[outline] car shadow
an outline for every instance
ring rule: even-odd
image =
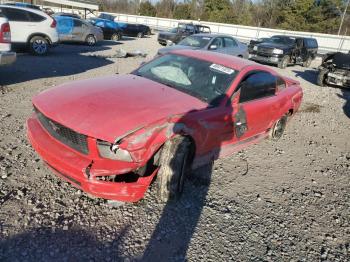
[[[48,55],[40,57],[25,53],[24,54],[18,53],[17,56],[17,61],[12,65],[0,67],[0,86],[14,84],[37,79],[54,77],[75,75],[89,70],[108,65],[114,63],[111,61],[103,58],[97,59],[95,57],[84,55],[85,53],[108,50],[111,49],[110,43],[106,44],[101,43],[101,45],[97,45],[92,47],[83,45],[62,44],[52,49]]]
[[[292,70],[293,73],[295,73],[296,78],[300,78],[299,77],[315,85],[317,85],[317,77],[318,71],[316,70],[306,70],[304,71]]]
[[[67,230],[60,228],[54,228],[46,227],[31,229],[23,233],[8,237],[1,236],[0,241],[0,261],[57,261],[119,261],[123,260],[123,252],[118,248],[122,245],[123,239],[127,232],[129,227],[127,226],[120,230],[112,241],[100,241],[96,235],[92,232],[78,228],[70,228]]]
[[[233,128],[232,117],[228,117],[231,120],[217,119],[219,121],[227,121],[227,125],[232,127],[232,132],[227,133],[223,136],[210,137],[212,148],[216,148],[212,157],[208,158],[207,164],[195,170],[189,171],[184,183],[184,190],[181,198],[176,201],[168,200],[163,209],[161,216],[143,253],[142,261],[186,261],[186,255],[191,241],[198,225],[203,209],[205,206],[212,175],[214,160],[218,158],[221,146],[224,141],[232,139],[233,135]],[[179,119],[174,127],[174,133],[178,133],[177,125],[182,125],[192,121],[196,117],[190,112]],[[179,162],[175,156],[183,153],[180,145],[177,151],[172,153],[173,157],[170,163],[170,167],[175,171],[179,165]],[[232,115],[232,105],[227,106],[227,114]],[[174,176],[168,184],[168,188],[174,186]],[[207,127],[207,132],[208,130],[214,127]]]
[[[136,40],[136,37],[125,36],[123,35],[122,39],[119,41],[132,41]]]

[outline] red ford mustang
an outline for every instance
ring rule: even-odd
[[[70,83],[44,91],[33,99],[34,112],[27,122],[29,139],[33,147],[48,165],[62,178],[91,195],[111,200],[133,202],[141,199],[152,181],[156,178],[160,199],[165,201],[180,195],[184,179],[190,168],[194,168],[236,151],[263,138],[277,139],[281,137],[288,119],[293,116],[300,106],[303,94],[298,82],[279,75],[269,68],[250,61],[218,53],[202,51],[183,50],[173,52],[155,59],[128,75],[107,77]]]

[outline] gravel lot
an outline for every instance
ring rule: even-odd
[[[289,124],[283,138],[277,142],[264,141],[232,156],[215,162],[209,187],[199,179],[187,180],[184,195],[178,203],[162,204],[157,201],[154,188],[149,190],[144,200],[134,204],[127,204],[121,207],[111,207],[102,200],[88,198],[85,194],[59,179],[42,162],[27,141],[25,121],[32,112],[31,97],[50,87],[70,81],[114,74],[125,74],[136,68],[145,58],[112,58],[120,48],[130,51],[141,48],[149,53],[149,58],[153,57],[159,47],[155,36],[142,39],[129,38],[117,43],[107,41],[94,48],[81,45],[62,45],[56,48],[46,57],[36,57],[26,54],[19,55],[16,65],[0,68],[0,261],[185,261],[344,261],[349,260],[350,254],[350,91],[328,87],[315,86],[317,62],[307,69],[297,66],[278,71],[301,82],[304,92],[304,98],[301,110]],[[195,171],[197,175],[209,172],[203,169]]]

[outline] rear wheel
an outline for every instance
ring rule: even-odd
[[[95,37],[93,36],[95,35],[88,35],[86,38],[85,42],[88,46],[92,46],[96,45],[96,41],[97,42]]]
[[[165,202],[169,200],[175,200],[179,198],[183,190],[184,180],[190,169],[192,160],[191,153],[191,141],[187,137],[181,136],[177,136],[171,140],[167,141],[164,146],[162,150],[160,161],[160,169],[158,173],[158,194],[161,201]]]
[[[35,55],[42,56],[47,54],[49,50],[49,43],[47,39],[41,36],[35,36],[30,39],[29,44],[30,52]]]
[[[290,60],[289,56],[284,56],[278,64],[278,66],[277,64],[278,68],[285,69],[288,65],[290,61]]]
[[[317,84],[320,86],[326,86],[326,81],[325,83],[326,75],[328,72],[327,70],[323,69],[319,70],[319,72],[317,78]]]
[[[284,132],[287,122],[287,115],[285,115],[277,121],[271,129],[270,132],[269,136],[271,140],[277,141],[278,140],[281,138]]]
[[[144,34],[143,32],[139,32],[137,35],[138,38],[143,38]]]

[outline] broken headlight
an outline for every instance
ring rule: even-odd
[[[272,53],[275,54],[283,54],[283,50],[279,49],[275,49],[277,48],[273,49]]]
[[[101,157],[109,159],[122,161],[129,162],[133,162],[133,161],[129,152],[118,147],[118,146],[105,141],[99,140],[97,140],[97,146],[99,153]]]

